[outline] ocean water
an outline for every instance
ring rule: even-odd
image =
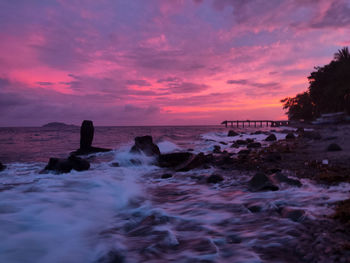
[[[213,168],[186,172],[175,172],[155,166],[152,158],[129,153],[135,136],[152,135],[162,153],[192,149],[195,153],[212,151],[215,145],[220,145],[222,150],[236,152],[240,149],[230,148],[231,142],[238,139],[253,138],[267,146],[269,142],[264,142],[265,134],[252,135],[253,129],[239,129],[240,135],[235,137],[227,137],[228,129],[218,126],[192,127],[95,127],[94,146],[113,148],[111,152],[87,156],[92,165],[90,170],[82,172],[73,171],[67,174],[40,173],[50,157],[65,157],[79,146],[79,128],[70,128],[57,130],[44,128],[0,128],[0,161],[7,165],[7,169],[0,174],[0,262],[58,262],[72,263],[84,262],[267,262],[259,251],[266,249],[281,249],[294,245],[297,240],[292,233],[298,223],[282,217],[276,212],[280,207],[300,208],[306,210],[305,217],[312,219],[333,213],[331,203],[348,198],[349,184],[328,187],[314,184],[307,180],[302,180],[303,187],[282,186],[278,192],[250,192],[246,184],[251,175],[235,171],[224,171]],[[210,185],[199,179],[214,173],[221,173],[225,180],[218,184]],[[252,205],[261,207],[260,213],[252,213],[249,209]],[[171,173],[174,177],[167,179],[160,179],[163,173]],[[278,140],[286,135],[275,130]],[[130,159],[138,159],[141,163],[137,165]],[[118,162],[121,166],[113,167],[113,162]],[[267,131],[270,127],[258,128]]]

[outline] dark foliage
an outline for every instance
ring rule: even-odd
[[[296,95],[296,97],[287,97],[280,101],[283,103],[283,108],[287,110],[286,114],[288,115],[289,119],[296,120],[302,119],[307,120],[311,120],[321,115],[319,114],[345,111],[350,114],[350,55],[348,47],[345,47],[334,54],[334,59],[328,64],[322,67],[315,67],[316,71],[312,72],[308,78],[309,82],[309,86],[308,91]]]

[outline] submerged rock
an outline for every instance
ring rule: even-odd
[[[281,211],[281,215],[283,218],[287,218],[295,222],[299,221],[304,217],[305,211],[301,209],[295,209],[287,207],[283,207]]]
[[[237,140],[235,143],[235,144],[240,145],[246,145],[249,143],[245,140]]]
[[[79,157],[72,155],[70,157],[66,159],[58,158],[50,158],[48,164],[45,168],[45,170],[49,170],[58,172],[59,173],[68,173],[73,169],[77,171],[81,171],[88,170],[90,167],[90,163],[87,161]]]
[[[342,149],[339,145],[335,143],[331,143],[327,148],[327,151],[342,151]]]
[[[224,180],[224,179],[221,175],[213,174],[209,176],[206,181],[208,182],[206,183],[211,183],[215,184],[220,182]]]
[[[148,136],[143,136],[137,137],[133,140],[135,140],[135,144],[132,147],[130,151],[130,152],[135,153],[143,153],[148,156],[158,156],[160,155],[160,151],[157,145],[153,143],[153,141],[152,136],[146,135]]]
[[[270,177],[273,183],[276,184],[285,183],[289,185],[294,186],[301,187],[302,185],[302,184],[299,180],[295,179],[292,179],[283,174],[279,172],[276,173],[271,175]]]
[[[93,122],[90,120],[84,120],[82,123],[80,131],[80,148],[74,152],[70,153],[73,155],[85,155],[93,153],[103,152],[107,152],[112,150],[110,149],[105,148],[93,147],[92,145],[94,134],[94,129]]]
[[[276,185],[273,184],[273,183],[268,176],[267,176],[263,173],[259,172],[257,173],[256,173],[248,183],[250,190],[255,191],[270,191],[268,190],[275,191],[279,189]]]
[[[113,250],[111,251],[110,251],[104,255],[100,257],[97,261],[97,263],[121,263],[125,262],[125,257],[118,251]]]
[[[168,173],[164,174],[160,177],[163,179],[171,178],[173,175]]]
[[[213,151],[213,153],[221,153],[221,147],[217,145],[215,145]]]
[[[3,165],[0,161],[0,172],[3,171],[6,167],[7,166]]]
[[[231,130],[229,131],[227,136],[230,137],[238,136],[240,134],[232,130]]]
[[[265,138],[265,141],[276,141],[277,139],[276,135],[274,134],[270,134],[269,136]]]

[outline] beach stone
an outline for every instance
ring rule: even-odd
[[[80,149],[89,149],[92,145],[92,143],[94,135],[94,129],[93,122],[90,120],[84,120],[82,123],[80,131]]]
[[[265,138],[265,141],[276,141],[277,140],[277,136],[276,138],[275,134],[270,134],[269,136]]]
[[[227,136],[230,137],[238,136],[240,134],[232,130],[231,130],[229,131]]]
[[[221,147],[217,145],[215,145],[213,151],[213,153],[221,153]]]
[[[270,191],[268,190],[275,191],[279,189],[275,184],[274,186],[273,182],[269,179],[270,178],[263,173],[259,172],[255,174],[248,183],[250,190],[255,191]]]
[[[70,157],[66,159],[60,158],[50,158],[48,164],[45,168],[45,170],[50,170],[55,171],[59,173],[68,173],[73,169],[79,171],[89,170],[90,166],[89,162],[79,157],[75,156],[70,156]]]
[[[253,143],[249,143],[247,146],[248,149],[253,148],[260,148],[262,146],[261,143],[257,142],[251,142]]]
[[[0,161],[0,172],[3,171],[6,167],[7,166],[3,165]]]
[[[327,151],[342,151],[342,149],[339,145],[335,143],[331,143],[327,148]]]
[[[283,207],[281,211],[281,215],[283,218],[287,218],[295,222],[300,221],[304,215],[305,213],[305,211],[301,209],[295,209],[287,207]]]
[[[208,182],[206,183],[211,183],[215,184],[220,182],[224,180],[224,179],[221,175],[213,174],[209,176],[206,181]]]
[[[286,183],[287,184],[293,186],[301,187],[302,185],[302,184],[299,180],[295,179],[292,179],[283,174],[279,172],[276,173],[271,175],[270,178],[274,184]]]
[[[172,177],[174,175],[167,173],[165,174],[164,174],[160,177],[163,179],[167,179]]]
[[[132,147],[130,151],[130,152],[135,153],[143,153],[147,156],[158,156],[160,155],[160,151],[157,145],[153,143],[153,141],[152,136],[146,135],[147,136],[143,136],[135,137],[135,143]]]
[[[158,159],[158,165],[161,167],[170,168],[174,168],[194,158],[195,155],[193,153],[187,152],[174,152],[176,153],[161,154]]]
[[[295,139],[295,137],[294,133],[288,133],[285,138],[285,139],[290,140],[291,140]]]

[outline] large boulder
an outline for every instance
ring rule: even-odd
[[[0,161],[0,172],[3,171],[6,167],[7,166],[3,165]]]
[[[70,157],[65,159],[61,158],[50,158],[48,164],[45,168],[45,170],[48,170],[55,171],[59,173],[68,173],[73,169],[77,171],[82,171],[87,170],[91,167],[88,161],[76,156],[72,155]]]
[[[135,144],[132,147],[130,151],[130,152],[135,153],[143,153],[147,156],[158,156],[160,155],[160,151],[157,145],[153,143],[153,141],[152,136],[146,135],[148,136],[143,136],[137,137],[133,140],[135,140]]]
[[[237,136],[240,134],[232,130],[231,130],[229,131],[227,136],[232,137]]]
[[[268,176],[267,176],[263,173],[259,172],[255,174],[248,183],[250,191],[274,191],[280,189],[275,185],[273,183]]]
[[[265,138],[265,141],[276,141],[277,139],[276,135],[274,134],[270,134],[269,136]]]
[[[84,155],[94,153],[111,151],[111,149],[97,147],[93,147],[92,145],[94,134],[94,129],[93,122],[89,120],[84,120],[82,123],[80,131],[80,148],[70,154],[75,155]]]

